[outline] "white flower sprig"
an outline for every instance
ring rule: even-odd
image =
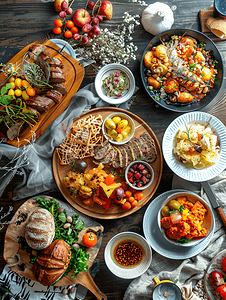
[[[116,30],[111,31],[106,28],[102,30],[100,35],[96,35],[86,44],[81,43],[71,45],[75,48],[79,48],[80,54],[83,59],[91,60],[95,60],[96,63],[103,65],[111,63],[120,63],[127,64],[132,60],[136,60],[135,52],[139,48],[132,43],[132,34],[135,30],[135,26],[139,25],[141,23],[136,19],[140,17],[139,15],[132,16],[127,12],[125,12],[123,21]]]

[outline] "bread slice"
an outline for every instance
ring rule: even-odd
[[[145,133],[144,133],[140,136],[144,141],[144,143],[145,141],[148,147],[148,151],[144,158],[147,162],[151,163],[155,161],[157,157],[157,153],[155,145],[155,141],[154,140],[149,134]]]
[[[128,158],[127,147],[126,149],[125,145],[122,145],[121,144],[120,149],[122,153],[122,168],[123,168],[127,167],[128,163]]]
[[[105,156],[109,153],[112,148],[112,146],[108,140],[105,140],[104,144],[103,142],[103,146],[101,146],[96,149],[95,148],[95,152],[94,159],[96,160],[100,160],[104,159]]]
[[[114,145],[115,150],[116,148],[117,154],[112,164],[113,167],[116,168],[120,168],[122,164],[122,156],[121,152],[118,147],[115,147]]]

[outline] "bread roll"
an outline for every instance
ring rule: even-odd
[[[34,249],[39,250],[45,249],[48,245],[49,246],[53,239],[55,232],[55,225],[54,220],[52,215],[48,210],[41,208],[37,208],[30,216],[27,225],[25,229],[25,238],[29,246]]]
[[[222,39],[226,37],[226,21],[222,19],[219,19],[211,17],[207,19],[206,24],[206,25],[212,32],[214,34],[218,37]]]

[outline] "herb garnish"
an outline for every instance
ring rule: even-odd
[[[215,66],[218,62],[219,61],[215,60],[213,62],[213,66]]]
[[[183,211],[184,209],[184,206],[182,204],[179,208],[180,215]]]
[[[200,42],[199,45],[200,48],[204,47],[204,42]]]
[[[178,239],[175,241],[182,244],[187,243],[192,239],[184,238],[182,239]]]

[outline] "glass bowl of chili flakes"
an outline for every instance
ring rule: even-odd
[[[121,278],[126,279],[132,279],[138,277],[144,273],[149,267],[151,263],[152,257],[152,251],[146,239],[142,236],[136,233],[132,232],[123,232],[114,236],[108,243],[105,249],[104,256],[106,265],[112,273]]]

